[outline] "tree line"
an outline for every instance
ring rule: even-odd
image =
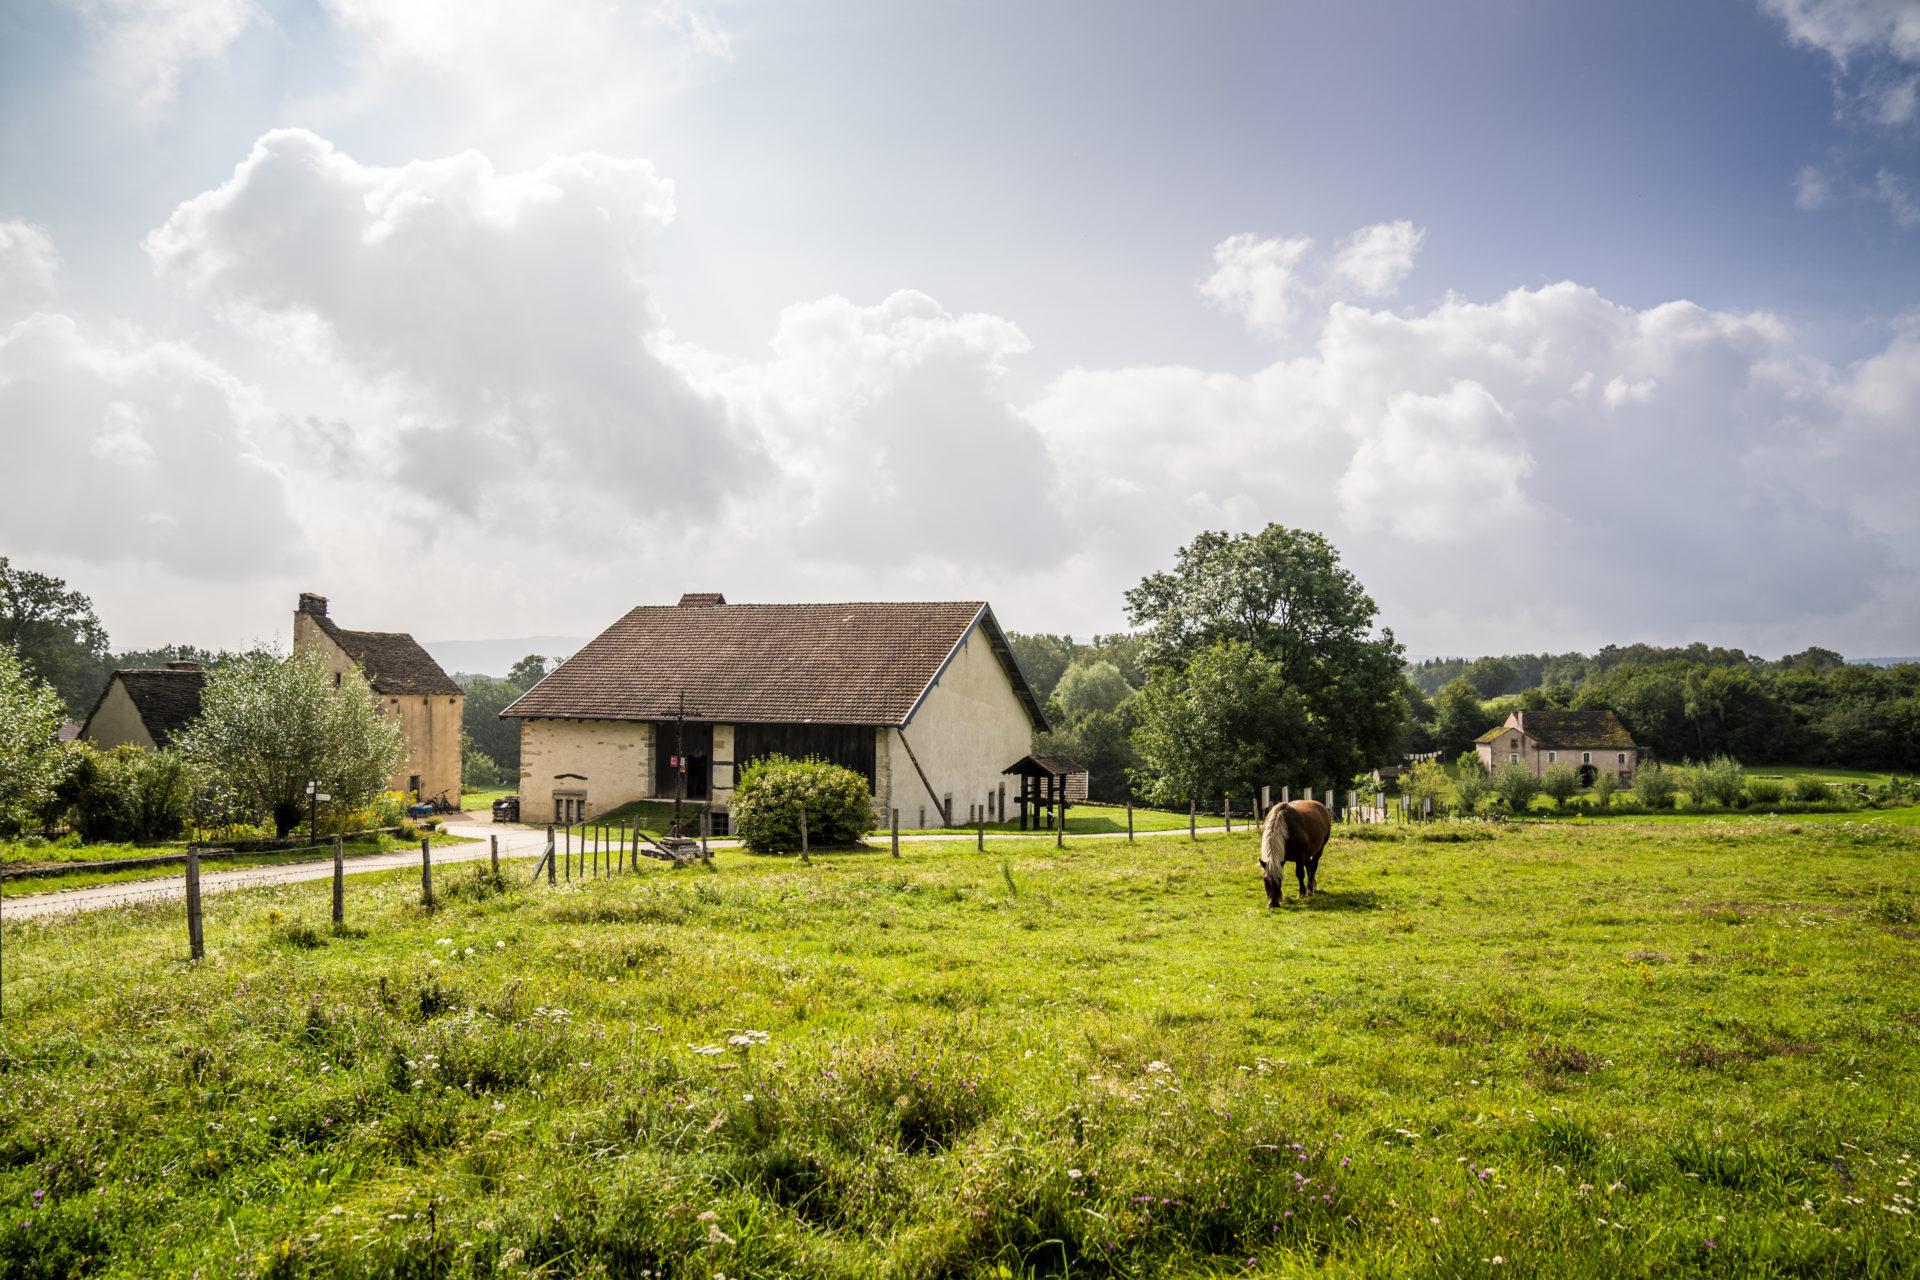
[[[1422,663],[1408,670],[1408,729],[1400,745],[1405,755],[1436,751],[1449,760],[1517,709],[1613,710],[1638,743],[1666,760],[1727,758],[1895,771],[1920,769],[1920,663],[1886,667],[1849,664],[1832,650],[1814,648],[1773,661],[1697,644],[1679,650],[1645,646],[1609,647],[1594,655],[1523,655],[1448,664]],[[1453,674],[1430,695],[1426,686],[1448,671]]]

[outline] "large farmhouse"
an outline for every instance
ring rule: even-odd
[[[345,672],[358,665],[389,716],[398,719],[409,755],[400,772],[389,781],[389,787],[430,800],[444,792],[457,805],[461,790],[463,691],[409,634],[349,631],[329,620],[327,598],[302,592],[295,615],[293,641],[295,652],[317,652],[325,660],[337,688]]]
[[[877,819],[897,808],[905,825],[1001,818],[1007,807],[1005,768],[1028,753],[1033,732],[1049,725],[988,604],[972,602],[729,605],[718,593],[684,595],[678,606],[640,606],[631,610],[503,712],[521,724],[521,813],[526,822],[579,822],[634,800],[675,796],[685,758],[685,797],[709,804],[723,822],[739,768],[764,755],[819,756],[863,774],[872,786]]]
[[[1630,788],[1643,752],[1613,711],[1513,711],[1505,724],[1482,735],[1477,741],[1478,758],[1489,771],[1508,763],[1525,764],[1538,778],[1554,765],[1564,765],[1578,772],[1582,785],[1591,785],[1602,768],[1615,772],[1621,786]]]
[[[116,670],[76,736],[105,751],[128,744],[152,750],[169,746],[174,735],[199,716],[206,675],[197,662],[176,659],[162,668],[139,668]]]

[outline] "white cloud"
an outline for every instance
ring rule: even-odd
[[[1874,197],[1887,206],[1896,223],[1904,227],[1920,223],[1920,207],[1906,189],[1905,184],[1889,170],[1882,169],[1877,172],[1873,192]]]
[[[1332,264],[1333,276],[1351,284],[1363,297],[1381,297],[1393,294],[1414,265],[1414,260],[1425,233],[1407,220],[1374,225],[1357,231],[1343,243]]]
[[[43,227],[20,220],[0,221],[0,306],[10,299],[37,300],[55,291],[61,259],[51,237]]]
[[[1808,165],[1801,169],[1795,180],[1795,203],[1798,208],[1809,211],[1825,207],[1833,202],[1832,180],[1816,166]]]
[[[1311,257],[1315,242],[1310,237],[1260,237],[1251,233],[1236,234],[1214,247],[1214,271],[1199,284],[1200,293],[1213,304],[1240,317],[1252,331],[1270,337],[1284,337],[1319,304],[1331,299],[1390,296],[1410,271],[1425,233],[1406,220],[1363,227],[1341,242],[1330,260]]]
[[[1885,51],[1904,61],[1920,62],[1920,9],[1908,0],[1762,0],[1762,7],[1784,21],[1790,37],[1798,43],[1821,49],[1844,67],[1849,60],[1864,52]]]
[[[280,473],[255,446],[255,429],[270,418],[254,392],[192,348],[127,332],[103,337],[65,315],[35,313],[0,334],[0,434],[14,481],[0,510],[0,539],[16,553],[78,557],[95,564],[134,563],[186,580],[220,580],[251,577],[302,554]]]
[[[65,0],[87,20],[100,39],[103,70],[111,86],[132,100],[143,114],[153,114],[172,103],[182,74],[189,65],[218,58],[257,16],[250,0]]]
[[[411,78],[422,77],[447,89],[461,112],[461,136],[492,149],[562,148],[595,142],[705,66],[731,59],[730,38],[704,5],[679,0],[321,0],[337,25],[357,42],[363,64],[362,96],[385,94]]]
[[[1222,242],[1214,249],[1214,271],[1199,285],[1203,295],[1217,306],[1239,315],[1252,330],[1269,335],[1284,335],[1292,326],[1307,289],[1301,278],[1300,265],[1313,244],[1311,238],[1262,238],[1244,232]]]

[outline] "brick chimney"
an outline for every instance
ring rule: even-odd
[[[197,672],[201,670],[201,664],[193,660],[168,660],[165,665],[167,670]]]
[[[297,612],[323,617],[327,616],[327,597],[304,592],[299,594]]]

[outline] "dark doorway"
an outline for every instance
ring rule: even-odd
[[[687,722],[679,730],[679,743],[687,758],[685,797],[690,800],[705,800],[709,795],[712,753],[712,724]],[[679,769],[676,760],[676,724],[672,721],[656,722],[656,766],[655,793],[659,798],[670,800],[675,796]]]
[[[1594,783],[1597,776],[1597,769],[1590,764],[1580,766],[1578,773],[1580,785],[1584,787],[1591,787]]]

